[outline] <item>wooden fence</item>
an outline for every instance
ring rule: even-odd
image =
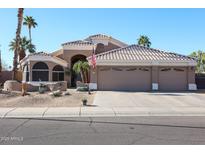
[[[1,71],[0,74],[0,84],[2,85],[5,81],[13,79],[12,78],[12,71]]]

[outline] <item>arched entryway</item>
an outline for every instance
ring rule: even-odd
[[[48,81],[49,79],[49,68],[47,64],[43,62],[38,62],[35,64],[34,65],[32,69],[32,81]]]
[[[71,60],[71,85],[72,87],[76,87],[76,81],[82,81],[80,74],[76,74],[73,70],[74,69],[72,69],[74,64],[80,60],[83,61],[87,61],[86,58],[86,56],[82,55],[76,55],[72,57]]]

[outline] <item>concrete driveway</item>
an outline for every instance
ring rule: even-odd
[[[181,93],[164,93],[156,92],[158,93],[146,92],[127,92],[107,91],[98,91],[94,99],[94,105],[96,105],[102,107],[153,107],[151,108],[162,107],[172,108],[179,107],[205,107],[205,93],[191,93],[187,92]]]
[[[102,108],[112,108],[117,115],[139,114],[160,115],[205,115],[205,93],[192,93],[188,92],[178,93],[172,93],[150,92],[128,92],[106,91],[98,91],[94,99],[94,105],[95,105]]]

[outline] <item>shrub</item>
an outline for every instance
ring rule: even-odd
[[[77,91],[88,91],[88,87],[77,87]]]

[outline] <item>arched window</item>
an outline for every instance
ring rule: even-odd
[[[57,65],[53,68],[52,73],[52,80],[55,81],[64,81],[64,70],[62,66],[58,65]]]
[[[49,69],[46,63],[42,62],[38,62],[33,66],[32,71],[32,81],[48,81],[49,79]]]

